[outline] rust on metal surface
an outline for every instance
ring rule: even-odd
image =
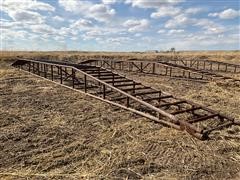
[[[182,79],[195,81],[202,82],[207,82],[215,80],[225,80],[240,81],[240,79],[238,79],[231,77],[226,76],[212,72],[214,68],[213,69],[214,65],[211,65],[212,68],[210,70],[206,70],[207,69],[206,62],[205,63],[205,70],[204,70],[199,68],[201,64],[202,63],[196,63],[199,64],[198,69],[193,66],[188,65],[185,61],[181,61],[180,60],[181,64],[177,61],[155,61],[133,60],[134,59],[126,60],[115,60],[107,59],[109,60],[99,59],[91,59],[93,60],[88,60],[81,63],[81,64],[92,65],[103,67],[107,69],[113,70],[133,72],[155,75],[166,76],[173,78],[177,78]],[[230,64],[228,69],[228,70],[233,69],[229,67],[234,67],[234,71],[231,72],[235,73],[234,72],[238,73],[238,65],[234,65]]]
[[[132,112],[172,128],[185,131],[197,138],[203,140],[208,138],[209,133],[217,129],[221,129],[238,123],[238,121],[234,119],[195,103],[184,99],[178,98],[168,93],[144,85],[140,82],[128,78],[117,73],[94,64],[77,64],[54,61],[41,60],[41,61],[26,59],[18,59],[12,65],[15,67],[56,83],[60,85],[82,93],[108,103]],[[145,65],[142,63],[140,70],[144,70]],[[93,72],[93,70],[99,72],[97,73],[89,74],[89,72]],[[111,63],[111,66],[115,66],[114,63]],[[45,68],[37,68],[41,66]],[[207,129],[205,123],[207,123]]]
[[[211,71],[222,72],[239,73],[240,73],[240,65],[217,61],[209,60],[194,60],[176,59],[160,59],[159,62],[166,63],[166,62],[172,64],[188,67],[200,70]]]

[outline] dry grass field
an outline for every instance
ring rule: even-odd
[[[200,141],[183,132],[164,127],[149,120],[76,92],[70,90],[19,70],[15,69],[10,66],[15,57],[38,58],[44,58],[79,62],[83,60],[94,58],[105,58],[126,59],[133,58],[151,60],[162,58],[206,59],[240,64],[240,51],[224,52],[181,52],[176,54],[166,53],[151,54],[147,53],[111,53],[45,52],[1,52],[0,69],[0,179],[134,179],[240,179],[240,127],[231,127],[227,129],[215,132],[209,141]],[[226,82],[214,82],[203,84],[196,82],[172,79],[165,77],[149,76],[130,73],[127,76],[140,80],[145,84],[171,93],[177,96],[182,97],[207,106],[236,118],[240,119],[240,83]],[[240,74],[232,75],[239,78]]]

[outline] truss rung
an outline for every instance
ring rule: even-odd
[[[97,77],[110,77],[117,76],[118,77],[120,75],[116,75],[111,73],[112,74],[98,74],[92,75],[91,73],[92,76]]]
[[[131,95],[137,96],[150,94],[154,94],[161,93],[161,91],[152,91],[150,92],[144,92],[134,93]]]
[[[85,72],[109,72],[105,70],[95,69],[84,69]]]
[[[113,80],[105,81],[107,83],[118,83],[129,82],[133,82],[133,80],[122,80],[116,81],[112,79]]]
[[[119,101],[123,100],[127,98],[127,96],[125,97],[121,97],[110,99],[113,101]]]
[[[132,83],[130,84],[124,84],[114,85],[114,87],[121,87],[130,86],[137,85],[141,85],[141,83]],[[133,89],[134,89],[134,88],[133,87]]]
[[[113,77],[101,77],[97,79],[101,80],[109,80],[113,79]],[[126,79],[124,77],[118,76],[119,77],[114,77],[115,80],[116,79]]]
[[[229,121],[225,123],[215,127],[208,129],[205,131],[203,132],[206,133],[207,133],[207,134],[212,131],[217,130],[219,130],[230,126],[234,124],[233,122]]]
[[[104,71],[94,70],[85,70],[83,71],[89,74],[95,74],[102,73],[106,73],[108,71]]]
[[[169,98],[170,98],[174,97],[172,95],[168,95],[166,96],[154,97],[143,99],[145,101],[158,100]]]
[[[200,107],[194,107],[189,109],[177,111],[175,112],[170,113],[173,115],[175,115],[180,114],[192,111],[200,109],[203,109]]]
[[[143,84],[127,78],[122,75],[102,67],[91,65],[81,65],[69,63],[43,60],[19,59],[12,65],[16,66],[23,70],[49,80],[46,75],[46,65],[51,65],[51,80],[60,85],[71,88],[71,89],[85,93],[85,94],[95,98],[138,114],[142,116],[177,129],[180,130],[185,130],[197,138],[202,139],[206,137],[210,131],[232,124],[239,124],[239,122],[229,117],[220,114],[206,107],[188,101],[184,101],[166,93],[159,92],[153,88],[144,86]],[[198,123],[195,127],[193,123],[203,121],[208,119],[213,120],[218,119],[220,122],[206,130],[200,127]],[[187,105],[172,113],[158,108],[161,107],[175,105],[183,103]],[[187,121],[186,118],[190,115],[194,115],[194,110],[198,109],[200,109],[198,117],[196,119],[192,118]],[[186,117],[180,118],[174,115],[186,113]],[[144,66],[144,60],[141,64],[141,69],[147,68],[149,62]],[[73,70],[71,75],[66,71],[62,68]],[[43,66],[45,73],[39,73]],[[162,118],[158,118],[161,115],[169,119]],[[172,98],[169,100],[163,101],[162,99]],[[155,72],[155,65],[152,72]],[[58,80],[59,76],[61,77],[61,81]],[[100,64],[104,67],[104,62]],[[123,99],[123,103],[118,101]],[[158,100],[158,103],[155,101],[150,100]],[[123,64],[126,67],[131,67]],[[58,71],[55,70],[57,66]],[[176,102],[169,102],[170,100]],[[108,61],[112,64],[112,61]],[[77,71],[77,77],[75,74]],[[96,74],[96,77],[92,76]],[[63,79],[65,83],[63,85]],[[80,86],[74,86],[78,84]],[[115,66],[112,67],[114,70]],[[203,115],[204,113],[208,115]],[[40,63],[41,67],[39,68]]]
[[[163,107],[168,106],[182,104],[187,102],[183,100],[184,101],[180,101],[169,103],[159,105],[158,107]]]
[[[143,90],[152,89],[149,87],[138,87],[134,88],[121,89],[122,91],[126,91],[139,90]]]
[[[219,114],[212,114],[210,115],[201,117],[187,121],[190,123],[194,123],[202,121],[213,118],[217,116],[219,116]]]
[[[105,92],[101,91],[99,91],[94,94],[100,95],[98,94],[103,94]],[[114,92],[110,90],[109,91],[105,91],[106,95],[108,93]]]
[[[101,73],[95,72],[97,73],[87,73],[93,76],[98,76],[111,75],[117,75],[110,72],[105,72]]]
[[[83,66],[79,67],[79,65],[77,68],[84,71],[91,70],[99,70],[100,68],[99,67],[95,67]]]

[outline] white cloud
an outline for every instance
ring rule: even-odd
[[[59,0],[59,2],[60,6],[64,7],[65,10],[71,12],[82,15],[89,18],[92,18],[98,21],[107,21],[113,17],[116,13],[114,9],[110,8],[108,5],[104,4],[93,4],[92,2],[88,1],[69,0],[68,1],[64,0]]]
[[[1,12],[2,11],[6,13],[15,21],[17,21],[27,23],[38,24],[44,22],[44,16],[37,12],[35,11],[55,11],[55,8],[52,6],[46,3],[37,1],[35,0],[21,0],[21,2],[17,2],[16,0],[2,0],[4,1],[0,1]]]
[[[237,11],[232,9],[228,9],[224,11],[219,14],[219,17],[222,19],[233,19],[239,16],[240,16],[240,11]]]
[[[72,24],[71,23],[70,28],[77,29],[78,30],[82,30],[80,31],[84,30],[87,30],[93,27],[93,25],[92,21],[84,19],[80,19],[78,20]]]
[[[173,18],[166,22],[165,27],[166,28],[173,28],[189,26],[196,26],[200,27],[203,31],[204,34],[218,34],[222,33],[226,31],[226,28],[225,28],[219,24],[215,23],[215,22],[208,19],[201,19],[191,18],[184,14],[181,14]]]
[[[182,29],[173,29],[168,31],[168,35],[180,34],[184,32],[186,32]]]
[[[86,40],[96,39],[103,36],[104,35],[106,34],[101,30],[99,29],[94,29],[92,30],[91,30],[82,35],[82,37],[85,41]]]
[[[149,21],[146,19],[137,20],[133,19],[132,19],[125,21],[123,24],[124,27],[128,28],[128,31],[131,32],[135,32],[142,31],[146,30],[149,26]]]
[[[166,32],[166,30],[162,29],[157,32],[160,34],[162,34]]]
[[[9,11],[26,10],[33,10],[50,11],[55,11],[55,8],[49,4],[42,2],[40,2],[36,0],[21,0],[21,2],[17,2],[16,0],[2,0],[0,3],[1,10],[8,13]]]
[[[128,37],[112,37],[114,38],[109,38],[106,40],[108,43],[112,43],[119,44],[119,45],[125,43],[129,43],[127,42],[134,40]]]
[[[102,3],[105,4],[114,4],[120,1],[118,0],[102,0]]]
[[[194,20],[196,21],[194,25],[197,26],[203,27],[201,28],[205,30],[207,31],[204,31],[204,34],[219,34],[224,32],[227,30],[223,27],[225,26],[222,26],[210,20],[206,19],[202,19],[198,20]]]
[[[162,6],[158,8],[157,11],[152,13],[151,16],[153,18],[158,18],[168,16],[175,16],[180,15],[181,12],[183,17],[184,14],[185,16],[191,14],[196,14],[201,12],[205,10],[202,8],[189,8],[184,10],[178,7],[172,6]]]
[[[211,17],[219,17],[221,19],[233,19],[240,16],[240,11],[239,11],[232,9],[228,9],[226,10],[225,10],[219,13],[209,13],[208,16]]]
[[[158,18],[168,16],[174,16],[180,13],[181,11],[181,9],[177,7],[169,6],[165,6],[158,8],[157,12],[152,13],[151,16],[153,18]]]
[[[146,8],[158,8],[165,5],[173,5],[186,1],[184,0],[126,0],[125,3],[130,4],[132,4],[133,7]]]
[[[59,16],[54,16],[52,19],[56,21],[62,22],[65,21],[64,18],[63,18]]]
[[[24,40],[28,37],[29,33],[27,31],[21,30],[8,30],[10,29],[6,30],[7,29],[3,30],[2,29],[2,34],[1,39],[5,41],[9,40],[18,39]]]
[[[16,29],[20,28],[22,23],[20,22],[15,22],[7,20],[1,19],[0,22],[0,29],[13,29],[11,30]]]
[[[180,26],[184,26],[192,23],[196,21],[195,20],[186,16],[187,15],[181,14],[177,16],[176,16],[172,19],[168,20],[165,25],[166,28],[174,28]]]
[[[70,0],[59,0],[59,5],[63,7],[66,11],[75,12],[73,13],[78,13],[87,9],[90,7],[91,7],[92,3],[88,1],[71,0]]]
[[[41,15],[39,13],[25,10],[19,10],[17,11],[11,11],[9,12],[9,16],[15,21],[21,22],[32,23],[39,24],[44,22],[44,17]]]
[[[216,17],[220,14],[218,13],[209,13],[208,16],[211,17]]]
[[[87,16],[95,19],[99,21],[106,21],[113,17],[115,14],[116,13],[114,9],[112,9],[107,6],[103,4],[96,4],[92,6],[89,9],[89,14]]]
[[[185,10],[185,13],[190,14],[197,14],[201,12],[206,11],[202,8],[200,8],[196,7],[196,9],[194,6],[193,8],[189,8]]]
[[[32,32],[37,33],[39,33],[43,35],[47,35],[56,34],[57,32],[58,31],[54,28],[46,24],[42,24],[38,25],[31,25],[30,28],[32,31]]]

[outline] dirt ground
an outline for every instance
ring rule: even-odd
[[[0,179],[131,179],[240,179],[240,127],[235,126],[224,130],[215,132],[209,141],[200,141],[183,132],[168,128],[131,113],[76,92],[15,69],[10,66],[14,57],[4,54],[0,63]],[[240,84],[231,82],[214,82],[206,84],[201,84],[196,82],[170,79],[165,77],[147,76],[136,74],[128,74],[129,77],[136,78],[146,84],[164,90],[180,97],[186,98],[220,111],[240,120]],[[240,64],[240,53],[227,53],[223,55],[232,62]],[[216,60],[221,55],[217,54],[209,54],[210,59]],[[79,62],[87,56],[84,54],[75,57]],[[74,57],[69,60],[75,61]],[[203,56],[207,56],[206,51]]]

